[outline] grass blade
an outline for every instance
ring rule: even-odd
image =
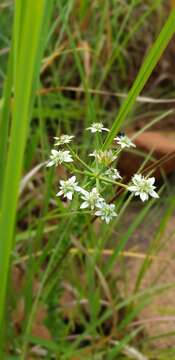
[[[117,117],[114,122],[109,134],[103,146],[105,150],[112,142],[115,136],[132,108],[137,97],[139,95],[150,76],[161,56],[163,52],[167,46],[175,31],[175,9],[173,9],[170,14],[166,22],[157,39],[148,54],[143,64],[133,85],[128,95],[121,108]]]
[[[12,48],[10,53],[8,67],[7,72],[7,76],[4,87],[4,92],[2,102],[2,108],[0,114],[0,132],[1,136],[0,147],[0,174],[1,172],[0,181],[0,189],[2,189],[3,185],[4,172],[5,168],[7,149],[8,137],[9,125],[10,111],[11,91],[12,78],[13,74],[12,68],[13,64],[12,53]],[[1,205],[2,192],[1,190],[0,195],[0,203]]]
[[[0,324],[2,325],[4,314],[4,309],[10,257],[13,244],[13,236],[16,214],[19,185],[22,168],[24,152],[30,116],[37,83],[37,79],[44,45],[44,40],[52,6],[52,1],[42,0],[38,1],[32,0],[25,1],[25,11],[22,13],[24,9],[22,5],[23,0],[16,0],[15,25],[19,18],[20,13],[22,33],[19,40],[19,28],[14,26],[14,77],[14,106],[11,129],[9,150],[7,158],[7,163],[5,171],[1,210],[0,221],[0,280],[1,284],[0,301]]]

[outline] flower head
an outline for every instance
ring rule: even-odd
[[[84,200],[80,207],[82,209],[84,209],[90,207],[93,211],[95,207],[98,207],[99,203],[103,201],[105,201],[104,200],[100,195],[97,189],[94,187],[90,192],[83,190],[82,193],[82,197],[81,195],[82,200]]]
[[[59,151],[52,149],[51,151],[50,160],[47,165],[47,167],[55,166],[59,166],[57,165],[65,162],[67,163],[72,162],[73,162],[72,155],[71,157],[70,151],[63,151],[59,150]]]
[[[103,131],[108,131],[110,130],[106,128],[102,125],[104,124],[100,122],[96,123],[92,123],[92,125],[85,130],[89,130],[93,133],[99,132],[101,133]]]
[[[104,220],[108,225],[109,223],[112,219],[112,218],[117,216],[117,213],[115,211],[115,205],[113,204],[108,204],[104,202],[102,202],[98,204],[98,206],[99,210],[95,212],[96,217],[97,216],[100,216],[102,220]]]
[[[109,169],[105,171],[104,175],[112,180],[121,179],[122,179],[122,178],[119,172],[116,168],[112,168],[113,167],[109,168]]]
[[[117,159],[117,157],[112,150],[107,150],[103,151],[101,150],[97,151],[95,150],[94,152],[89,154],[89,156],[94,157],[95,157],[95,158],[99,163],[107,166],[108,165],[113,162],[113,161]]]
[[[125,147],[129,148],[132,147],[136,147],[136,145],[125,135],[121,135],[123,136],[119,136],[114,139],[115,141],[116,139],[117,144],[120,145],[121,149],[124,149]]]
[[[76,181],[76,177],[74,176],[73,176],[67,180],[60,180],[60,191],[55,195],[58,196],[62,196],[62,194],[65,199],[65,196],[68,200],[72,200],[73,194],[76,192],[80,192],[81,190],[81,189]]]
[[[58,137],[54,137],[54,138],[56,141],[54,145],[56,146],[60,146],[61,145],[70,143],[74,137],[73,135],[63,135],[65,134],[62,135]]]
[[[128,186],[128,190],[134,193],[135,196],[140,196],[140,197],[143,202],[147,200],[148,200],[149,196],[153,197],[154,198],[159,198],[159,195],[155,192],[155,188],[157,188],[153,185],[155,182],[155,178],[153,177],[147,179],[143,176],[139,174],[135,174],[132,179],[132,185],[130,186]]]

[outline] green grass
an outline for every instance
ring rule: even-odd
[[[0,53],[0,87],[1,91],[0,114],[0,190],[0,313],[2,358],[27,360],[33,344],[47,350],[46,359],[68,359],[130,359],[134,350],[136,358],[143,355],[150,357],[153,350],[151,338],[146,333],[143,325],[133,328],[132,323],[152,300],[174,286],[174,284],[160,284],[159,277],[166,264],[161,264],[159,273],[147,289],[142,288],[142,283],[153,260],[164,246],[164,232],[175,207],[174,191],[165,176],[159,202],[151,201],[137,210],[134,217],[126,229],[125,222],[133,206],[133,198],[122,194],[115,204],[120,211],[119,217],[110,226],[91,224],[88,216],[70,214],[55,195],[61,173],[46,169],[42,163],[48,159],[53,137],[62,132],[76,134],[77,153],[84,156],[92,143],[83,129],[94,121],[104,121],[111,129],[103,147],[109,147],[118,131],[134,123],[140,117],[148,115],[148,122],[140,132],[171,116],[174,112],[173,104],[167,105],[151,102],[146,103],[137,101],[143,90],[147,97],[163,100],[175,96],[171,80],[167,79],[165,86],[155,85],[156,74],[154,70],[175,31],[175,9],[168,14],[164,1],[147,1],[146,6],[141,0],[121,1],[105,0],[102,4],[98,1],[52,1],[16,0],[14,9],[10,1],[2,1],[0,18],[3,24],[2,38],[4,52]],[[148,233],[151,222],[158,223],[147,248],[132,249],[133,235],[141,228]],[[33,334],[33,327],[37,322],[37,311],[45,307],[47,316],[43,322],[51,335],[48,339]],[[23,286],[16,293],[11,275],[17,265],[22,270]],[[130,290],[130,274],[129,261],[136,261],[140,253],[143,257]],[[17,330],[14,326],[14,314],[21,300],[24,304],[24,317]],[[157,359],[165,359],[172,354],[168,349],[165,355],[154,349]],[[143,154],[143,163],[147,163],[153,154]],[[61,300],[66,291],[68,298]],[[27,173],[29,177],[28,182],[24,177]],[[147,32],[150,38],[144,37]],[[105,255],[108,250],[111,256]]]
[[[10,144],[8,150],[8,154],[6,158],[6,168],[2,167],[4,174],[4,178],[2,186],[3,190],[2,197],[0,223],[0,239],[1,257],[0,264],[1,282],[0,311],[0,323],[3,324],[5,295],[7,287],[7,283],[10,258],[13,245],[13,237],[16,214],[17,203],[19,184],[22,170],[24,151],[32,109],[37,82],[37,78],[43,50],[44,41],[46,34],[47,24],[51,8],[51,4],[47,5],[45,1],[38,3],[25,2],[17,1],[15,5],[15,12],[12,55],[13,61],[13,76],[9,73],[10,81],[7,77],[8,87],[12,90],[14,87],[14,98],[12,120],[12,126],[10,130]],[[7,120],[9,113],[4,110],[5,116],[1,118],[1,125],[3,131],[2,136],[6,139],[8,134],[7,130],[3,125]],[[4,107],[9,106],[9,91],[7,91],[7,103],[4,101]],[[4,154],[5,146],[2,149],[2,158],[5,158]]]

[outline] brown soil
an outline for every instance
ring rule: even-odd
[[[151,303],[145,307],[138,317],[138,323],[143,324],[148,337],[152,337],[160,335],[174,332],[173,336],[167,336],[157,339],[151,341],[152,347],[162,349],[164,348],[173,347],[175,343],[175,276],[174,278],[175,270],[175,214],[169,221],[165,231],[161,239],[161,249],[152,262],[141,284],[140,289],[145,290],[153,286],[164,286],[169,284],[173,284],[170,288],[153,296]],[[149,243],[153,240],[154,228],[154,223],[145,234],[143,228],[138,229],[133,237],[131,247],[137,245],[137,251],[142,254],[146,253]],[[129,276],[128,282],[130,285],[129,293],[134,290],[135,280],[139,271],[143,263],[143,259],[134,258],[128,261],[127,265],[129,268],[128,272]],[[131,219],[133,216],[132,212]]]

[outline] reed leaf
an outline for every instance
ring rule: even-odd
[[[52,7],[52,1],[42,0],[16,0],[15,5],[14,32],[13,37],[14,42],[13,47],[13,83],[11,88],[14,88],[14,99],[12,119],[12,123],[10,133],[9,146],[4,177],[0,218],[0,281],[1,285],[0,300],[0,327],[2,336],[2,326],[4,315],[4,309],[10,260],[13,244],[14,230],[19,189],[19,184],[22,171],[24,153],[28,130],[30,117],[37,84],[40,65],[50,16]],[[2,118],[2,122],[6,120]]]

